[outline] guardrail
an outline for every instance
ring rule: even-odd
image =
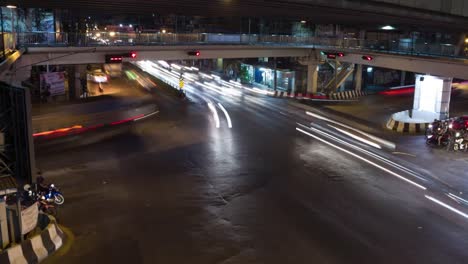
[[[328,48],[360,50],[365,51],[390,53],[406,55],[422,55],[466,58],[466,54],[460,54],[455,45],[451,44],[422,42],[409,39],[377,40],[368,40],[353,38],[319,37],[284,35],[230,34],[202,33],[177,34],[167,33],[124,33],[114,32],[74,33],[35,32],[31,33],[17,33],[17,44],[22,47],[47,46],[117,46],[140,45],[193,45],[216,44],[247,45],[254,45],[307,46],[319,48]]]

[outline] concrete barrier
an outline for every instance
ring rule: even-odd
[[[412,133],[417,134],[424,133],[428,127],[430,123],[423,122],[419,123],[411,123],[407,122],[399,121],[395,119],[395,116],[398,116],[402,114],[408,113],[408,110],[400,112],[399,112],[392,115],[387,122],[386,127],[391,130],[394,131],[401,133]]]
[[[40,216],[49,218],[49,222],[46,227],[42,232],[27,240],[8,249],[0,254],[0,263],[11,264],[38,263],[45,259],[46,257],[51,255],[61,247],[65,238],[64,234],[57,224],[55,218],[41,213]]]
[[[342,101],[349,100],[354,100],[359,98],[360,97],[368,95],[368,93],[363,91],[356,91],[352,90],[354,91],[347,91],[335,93],[331,93],[327,95],[328,98],[322,100],[333,100],[337,101],[344,100]],[[276,91],[270,96],[281,98],[287,98],[304,99],[308,99],[313,98],[315,97],[311,94],[295,93],[291,93],[283,91]]]
[[[331,93],[328,95],[329,99],[336,100],[347,100],[356,99],[362,96],[366,96],[367,94],[368,93],[364,91],[360,91],[350,90],[352,91],[347,91],[335,93]]]

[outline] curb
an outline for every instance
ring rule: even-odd
[[[39,234],[19,244],[7,249],[7,250],[0,254],[0,263],[12,263],[39,263],[47,257],[51,255],[62,246],[65,238],[63,231],[59,228],[54,217],[47,215],[50,221],[47,227]]]
[[[387,128],[393,131],[395,131],[401,133],[413,133],[415,134],[424,133],[428,127],[429,123],[408,123],[394,120],[392,115],[386,125]]]

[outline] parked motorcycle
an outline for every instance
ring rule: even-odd
[[[60,205],[64,204],[65,199],[63,195],[59,190],[54,184],[50,184],[49,186],[49,190],[44,196],[47,201],[51,203],[53,202],[58,205]]]
[[[448,146],[448,150],[461,151],[467,151],[468,147],[467,133],[464,131],[458,131],[454,133],[454,136],[450,142]]]
[[[37,199],[39,210],[47,214],[49,214],[55,217],[57,216],[57,207],[52,203],[44,196],[38,196]]]
[[[430,124],[427,130],[425,135],[426,137],[426,142],[428,145],[432,145],[444,147],[448,146],[450,142],[451,138],[451,136],[449,132],[448,134],[449,128],[449,124],[446,122],[443,123],[439,121],[435,121],[434,123]]]

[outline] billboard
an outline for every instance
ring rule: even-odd
[[[65,76],[64,72],[47,72],[49,73],[44,73],[40,75],[41,92],[47,92],[48,90],[48,95],[52,96],[61,95],[65,94]]]

